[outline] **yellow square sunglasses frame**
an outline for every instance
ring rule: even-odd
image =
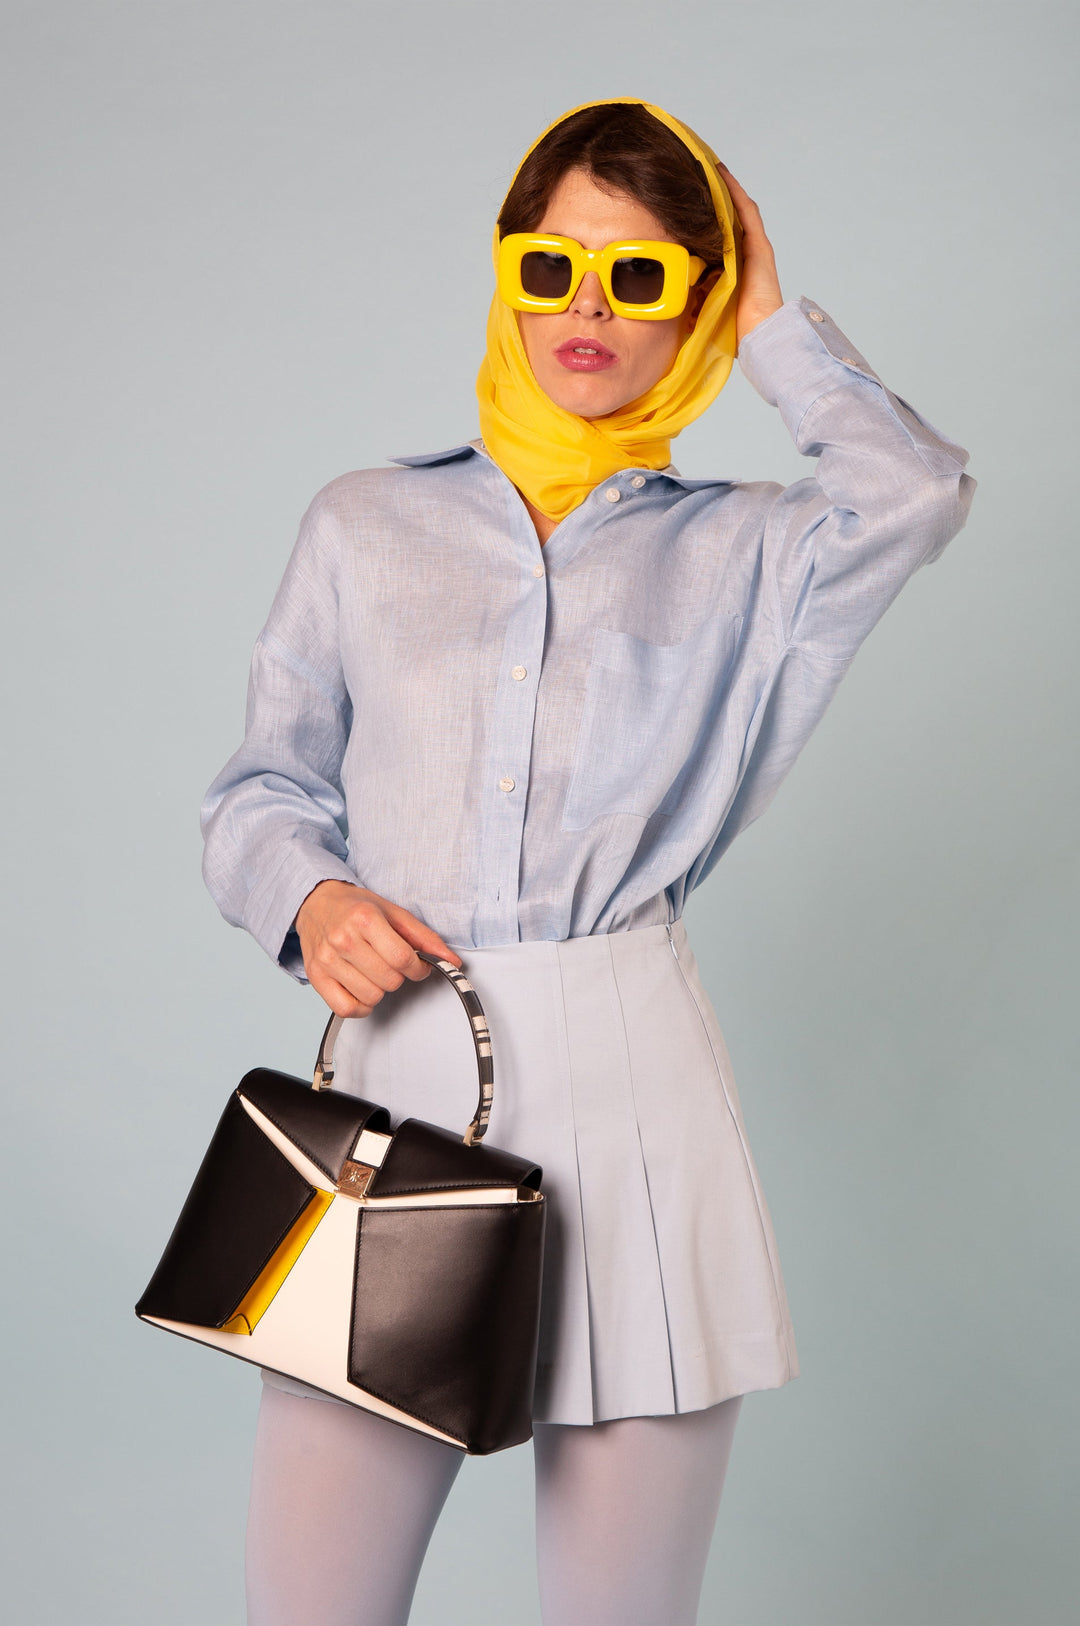
[[[570,306],[585,275],[591,270],[597,272],[610,308],[615,315],[640,320],[664,320],[681,315],[687,303],[690,287],[698,281],[707,263],[678,243],[649,240],[632,240],[610,243],[600,250],[587,250],[573,238],[511,232],[500,242],[497,267],[497,290],[502,300],[514,310],[547,314],[563,313]],[[626,258],[646,258],[658,260],[664,268],[663,290],[659,300],[646,305],[621,301],[612,290],[612,271],[616,261]],[[528,293],[523,285],[521,271],[524,255],[532,252],[565,255],[571,262],[571,287],[563,297],[542,297]]]

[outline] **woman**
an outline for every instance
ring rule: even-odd
[[[974,488],[963,451],[886,388],[822,309],[806,298],[785,303],[758,208],[705,144],[663,110],[626,97],[573,110],[541,136],[517,172],[495,230],[498,283],[478,387],[482,441],[337,479],[314,499],[254,657],[245,742],[207,793],[205,877],[223,912],[344,1017],[338,1083],[405,1115],[453,1122],[472,1094],[471,1051],[452,997],[431,984],[417,948],[464,963],[490,1015],[498,1085],[489,1141],[542,1163],[549,1219],[534,1420],[540,1589],[547,1626],[674,1626],[693,1621],[741,1396],[794,1378],[798,1363],[772,1228],[748,1145],[726,1049],[682,926],[683,905],[739,831],[763,811],[826,707],[856,650],[906,579],[962,527]],[[267,1373],[258,1428],[248,1547],[250,1617],[255,1624],[404,1622],[429,1536],[461,1459],[453,1450]],[[669,439],[707,407],[727,379],[734,353],[818,469],[795,485],[684,480],[669,465]]]

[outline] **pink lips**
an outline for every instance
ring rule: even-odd
[[[616,355],[596,340],[579,337],[575,337],[568,340],[554,351],[555,358],[568,370],[578,372],[593,372],[605,370],[616,364],[618,359]]]

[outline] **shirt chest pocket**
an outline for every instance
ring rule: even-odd
[[[580,830],[604,815],[627,814],[643,818],[675,812],[689,776],[709,748],[738,640],[742,616],[722,612],[704,621],[686,641],[664,646],[631,635],[601,629],[596,635],[564,810],[563,829]]]

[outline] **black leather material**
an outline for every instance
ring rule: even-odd
[[[151,1315],[218,1328],[227,1322],[312,1197],[314,1190],[256,1126],[234,1092],[226,1106],[160,1262],[135,1310],[138,1316]]]
[[[542,1169],[531,1161],[483,1144],[465,1145],[459,1134],[417,1119],[406,1119],[397,1129],[382,1165],[375,1175],[369,1188],[369,1195],[380,1197],[414,1194],[422,1192],[477,1187],[525,1186],[539,1190]]]
[[[317,1091],[300,1079],[267,1068],[250,1071],[241,1081],[237,1090],[278,1127],[335,1183],[339,1180],[342,1168],[363,1128],[388,1134],[391,1120],[386,1109],[347,1094],[330,1090]]]
[[[358,1230],[349,1380],[414,1417],[454,1437],[472,1454],[485,1454],[525,1442],[532,1434],[531,1405],[535,1378],[546,1201],[542,1198],[516,1203],[404,1209],[363,1208]]]

